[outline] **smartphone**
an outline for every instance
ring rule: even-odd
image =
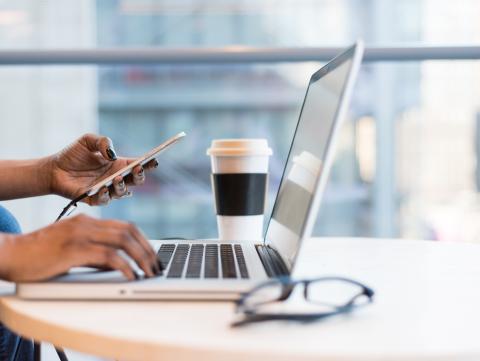
[[[124,177],[131,173],[133,168],[138,165],[143,165],[147,163],[151,160],[157,155],[186,136],[186,132],[181,132],[166,141],[135,160],[125,167],[119,170],[105,179],[103,179],[89,188],[88,188],[86,192],[88,196],[94,195],[99,192],[101,188],[110,186],[112,183],[114,178],[118,176]]]

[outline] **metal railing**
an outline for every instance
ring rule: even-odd
[[[47,65],[126,65],[130,64],[147,65],[238,64],[304,62],[314,61],[321,62],[328,61],[343,50],[343,47],[292,48],[259,48],[230,46],[221,48],[102,48],[80,49],[56,49],[0,50],[0,66]],[[376,147],[383,150],[376,153],[377,170],[374,191],[375,227],[377,236],[390,237],[395,223],[393,211],[395,202],[394,169],[394,122],[395,114],[390,101],[394,94],[385,93],[385,89],[393,89],[392,80],[388,70],[380,69],[377,75],[377,83],[382,89],[376,98],[378,106],[374,116],[377,123]],[[480,60],[480,46],[406,46],[404,47],[368,47],[365,51],[364,62],[394,62],[440,60]]]
[[[305,48],[258,48],[234,46],[220,48],[109,48],[87,49],[58,49],[0,50],[0,65],[105,65],[138,64],[189,64],[266,63],[320,61],[327,61],[344,49],[339,47]],[[409,46],[407,47],[368,47],[365,52],[364,61],[411,61],[434,60],[461,60],[480,59],[480,46]]]

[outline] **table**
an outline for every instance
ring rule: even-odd
[[[480,326],[480,245],[439,242],[383,239],[314,238],[305,244],[300,261],[299,275],[310,276],[332,274],[353,277],[376,289],[376,298],[374,304],[355,313],[307,325],[284,322],[272,322],[235,329],[228,327],[233,315],[233,305],[225,302],[81,302],[23,301],[10,296],[0,298],[0,318],[8,327],[25,336],[82,352],[124,360],[276,360],[475,360],[480,358],[480,337],[477,332]]]

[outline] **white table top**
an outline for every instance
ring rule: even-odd
[[[422,241],[326,238],[310,240],[302,254],[300,273],[306,276],[316,276],[328,274],[349,276],[364,282],[377,292],[374,304],[350,315],[338,317],[307,325],[284,322],[271,322],[235,329],[228,327],[234,313],[232,304],[224,302],[80,302],[22,301],[11,296],[0,299],[0,317],[9,327],[23,335],[90,354],[127,360],[276,360],[467,360],[480,358],[480,344],[478,332],[480,325],[480,246],[475,244],[441,243]]]

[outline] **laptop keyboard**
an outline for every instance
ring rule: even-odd
[[[173,244],[163,244],[157,254],[158,259],[160,260],[162,264],[166,267],[170,261],[171,258],[175,250],[175,245]]]
[[[207,246],[206,244],[205,261],[205,268],[204,277],[207,278],[218,278],[219,276],[218,257],[218,245],[214,244],[208,244]]]
[[[248,278],[248,272],[244,256],[243,251],[240,245],[235,245],[234,247],[240,274],[241,278]]]
[[[249,274],[241,245],[237,244],[233,245],[229,244],[162,244],[158,252],[157,256],[167,270],[166,278],[187,278],[191,279],[200,278],[216,278],[233,279],[240,278],[244,279],[249,278]]]
[[[172,278],[180,278],[182,275],[184,266],[187,259],[188,258],[189,246],[190,245],[178,245],[176,250],[173,256],[172,263],[167,277]]]
[[[234,259],[233,253],[232,246],[228,244],[221,244],[220,247],[221,262],[222,268],[223,278],[236,278],[235,260]]]
[[[190,253],[186,275],[187,278],[199,278],[201,273],[201,268],[203,260],[204,245],[196,244],[191,246]]]

